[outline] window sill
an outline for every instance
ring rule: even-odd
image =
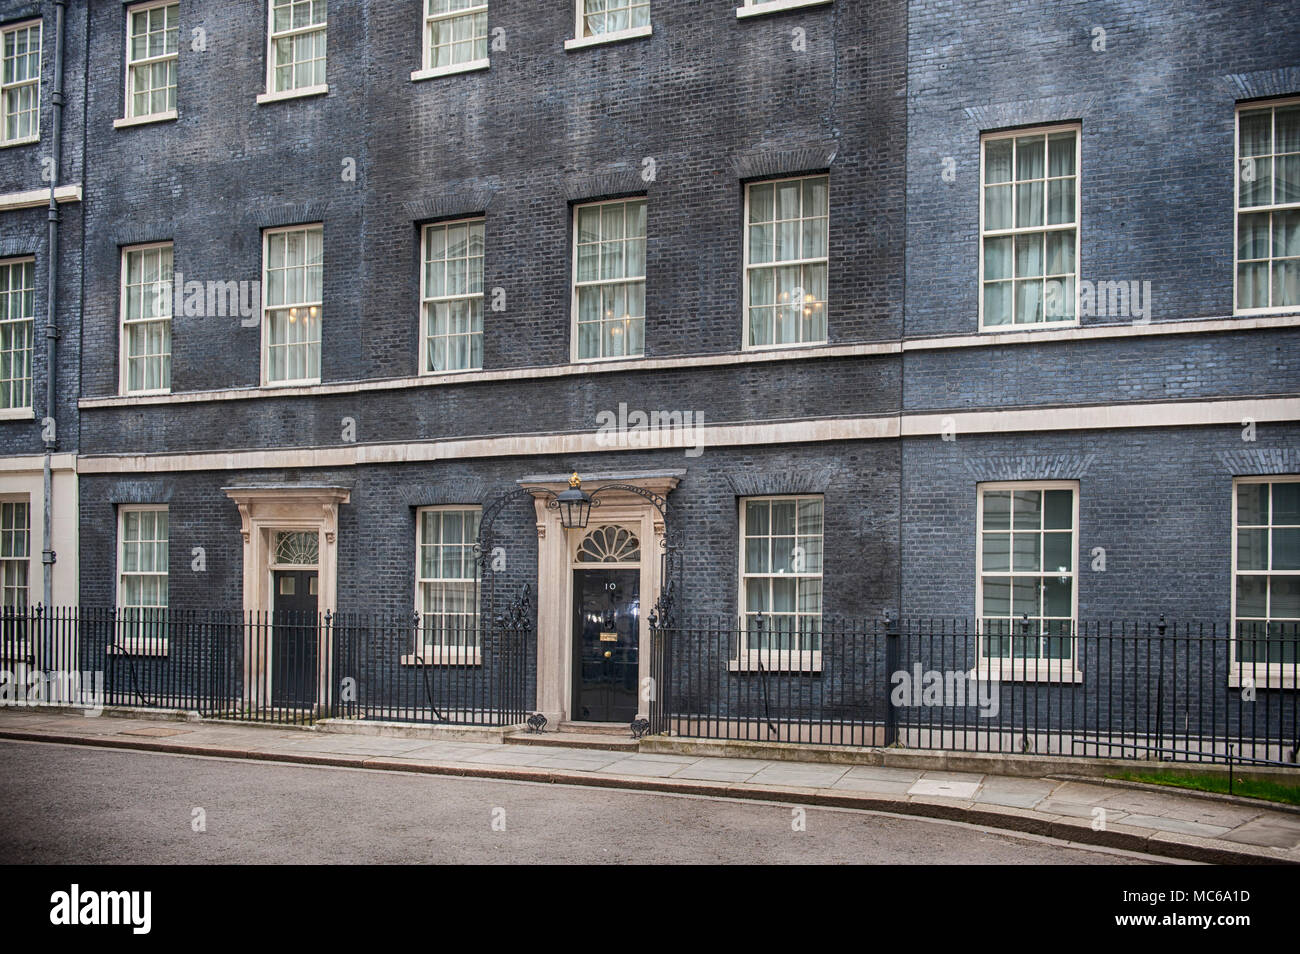
[[[828,346],[828,340],[825,340],[793,343],[780,343],[765,345],[745,345],[741,350],[745,352],[769,352],[774,351],[808,349]]]
[[[571,358],[571,363],[575,365],[608,364],[644,359],[645,355],[643,354],[633,354],[584,358],[575,356]]]
[[[165,396],[171,393],[169,388],[162,389],[142,390],[133,390],[135,391],[124,390],[120,393],[120,397],[127,398],[157,396]]]
[[[124,128],[162,122],[178,120],[178,112],[174,110],[167,112],[145,116],[116,119],[113,123],[114,128]]]
[[[292,388],[299,387],[313,387],[321,385],[322,382],[320,378],[314,379],[303,379],[280,381],[263,381],[260,387],[266,390],[271,390]]]
[[[306,98],[328,94],[330,86],[326,85],[315,86],[280,92],[267,92],[258,95],[255,101],[259,104],[264,104],[294,99]]]
[[[168,645],[166,640],[136,640],[130,639],[110,644],[107,648],[107,654],[112,655],[147,657],[166,657],[168,653]]]
[[[766,2],[736,8],[736,17],[740,19],[807,7],[826,5],[830,4],[833,0],[766,0]]]
[[[576,50],[609,43],[615,43],[628,40],[645,37],[652,35],[652,25],[646,25],[612,33],[589,36],[565,40],[564,47],[566,51]]]
[[[403,655],[400,660],[401,666],[480,666],[482,663],[480,651],[476,649],[436,649],[427,653]]]
[[[8,409],[0,409],[0,421],[35,420],[33,408],[10,408]]]
[[[1029,682],[1063,684],[1083,684],[1083,673],[1071,666],[1063,666],[1058,662],[1046,662],[1040,665],[1018,662],[1008,662],[1002,666],[980,665],[968,672],[966,676],[977,681],[988,682]]]
[[[1291,305],[1286,306],[1267,308],[1258,308],[1234,310],[1233,317],[1249,317],[1275,315],[1295,314],[1300,312],[1300,305]]]
[[[485,58],[446,66],[422,69],[411,73],[410,79],[416,82],[446,76],[485,70],[490,67],[490,60]]]
[[[420,371],[420,377],[427,377],[456,376],[471,374],[480,373],[484,370],[481,368],[465,368],[467,369],[445,370],[436,370],[426,369]]]
[[[822,655],[821,651],[803,652],[773,650],[769,652],[742,653],[739,657],[728,660],[728,670],[732,672],[758,672],[763,671],[776,674],[793,673],[820,673],[822,669]]]
[[[987,325],[981,324],[979,330],[980,334],[990,334],[1016,332],[1032,332],[1076,328],[1080,327],[1080,323],[1077,318],[1071,321],[1051,321],[1024,323],[1017,324]],[[1124,322],[1124,324],[1136,324],[1140,322]]]
[[[1300,688],[1300,665],[1282,664],[1253,666],[1249,664],[1233,664],[1228,674],[1227,684],[1229,688],[1239,689],[1248,681],[1254,690],[1279,690]]]
[[[0,142],[0,148],[7,148],[39,143],[40,139],[39,135],[10,141]]]

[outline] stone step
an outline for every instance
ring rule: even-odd
[[[631,732],[629,724],[625,723],[595,722],[568,721],[559,723],[555,730],[562,733],[573,733],[591,736],[593,735],[608,736],[620,738],[630,738]]]
[[[527,732],[514,733],[505,737],[504,742],[512,744],[635,752],[639,751],[639,742],[630,738],[630,731],[621,738],[607,734],[587,734],[571,731],[548,731],[543,733]]]

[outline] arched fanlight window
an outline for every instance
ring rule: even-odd
[[[275,564],[285,566],[317,566],[319,562],[319,535],[314,532],[278,532],[275,537]]]
[[[638,538],[625,528],[614,526],[603,526],[590,531],[578,547],[577,562],[609,563],[619,563],[640,562],[640,546]]]

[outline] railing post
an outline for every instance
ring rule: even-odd
[[[890,611],[885,611],[884,616],[886,641],[885,648],[885,668],[884,677],[881,681],[881,690],[884,696],[885,712],[885,735],[884,742],[885,748],[894,745],[898,740],[898,717],[892,701],[891,688],[893,684],[892,674],[899,669],[900,646],[899,622]]]

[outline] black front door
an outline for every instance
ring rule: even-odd
[[[315,702],[318,667],[318,573],[314,570],[278,570],[273,572],[274,598],[272,652],[272,702],[273,706],[296,707],[312,706]]]
[[[574,587],[574,684],[573,718],[581,721],[630,723],[637,715],[639,658],[639,570],[575,570]]]

